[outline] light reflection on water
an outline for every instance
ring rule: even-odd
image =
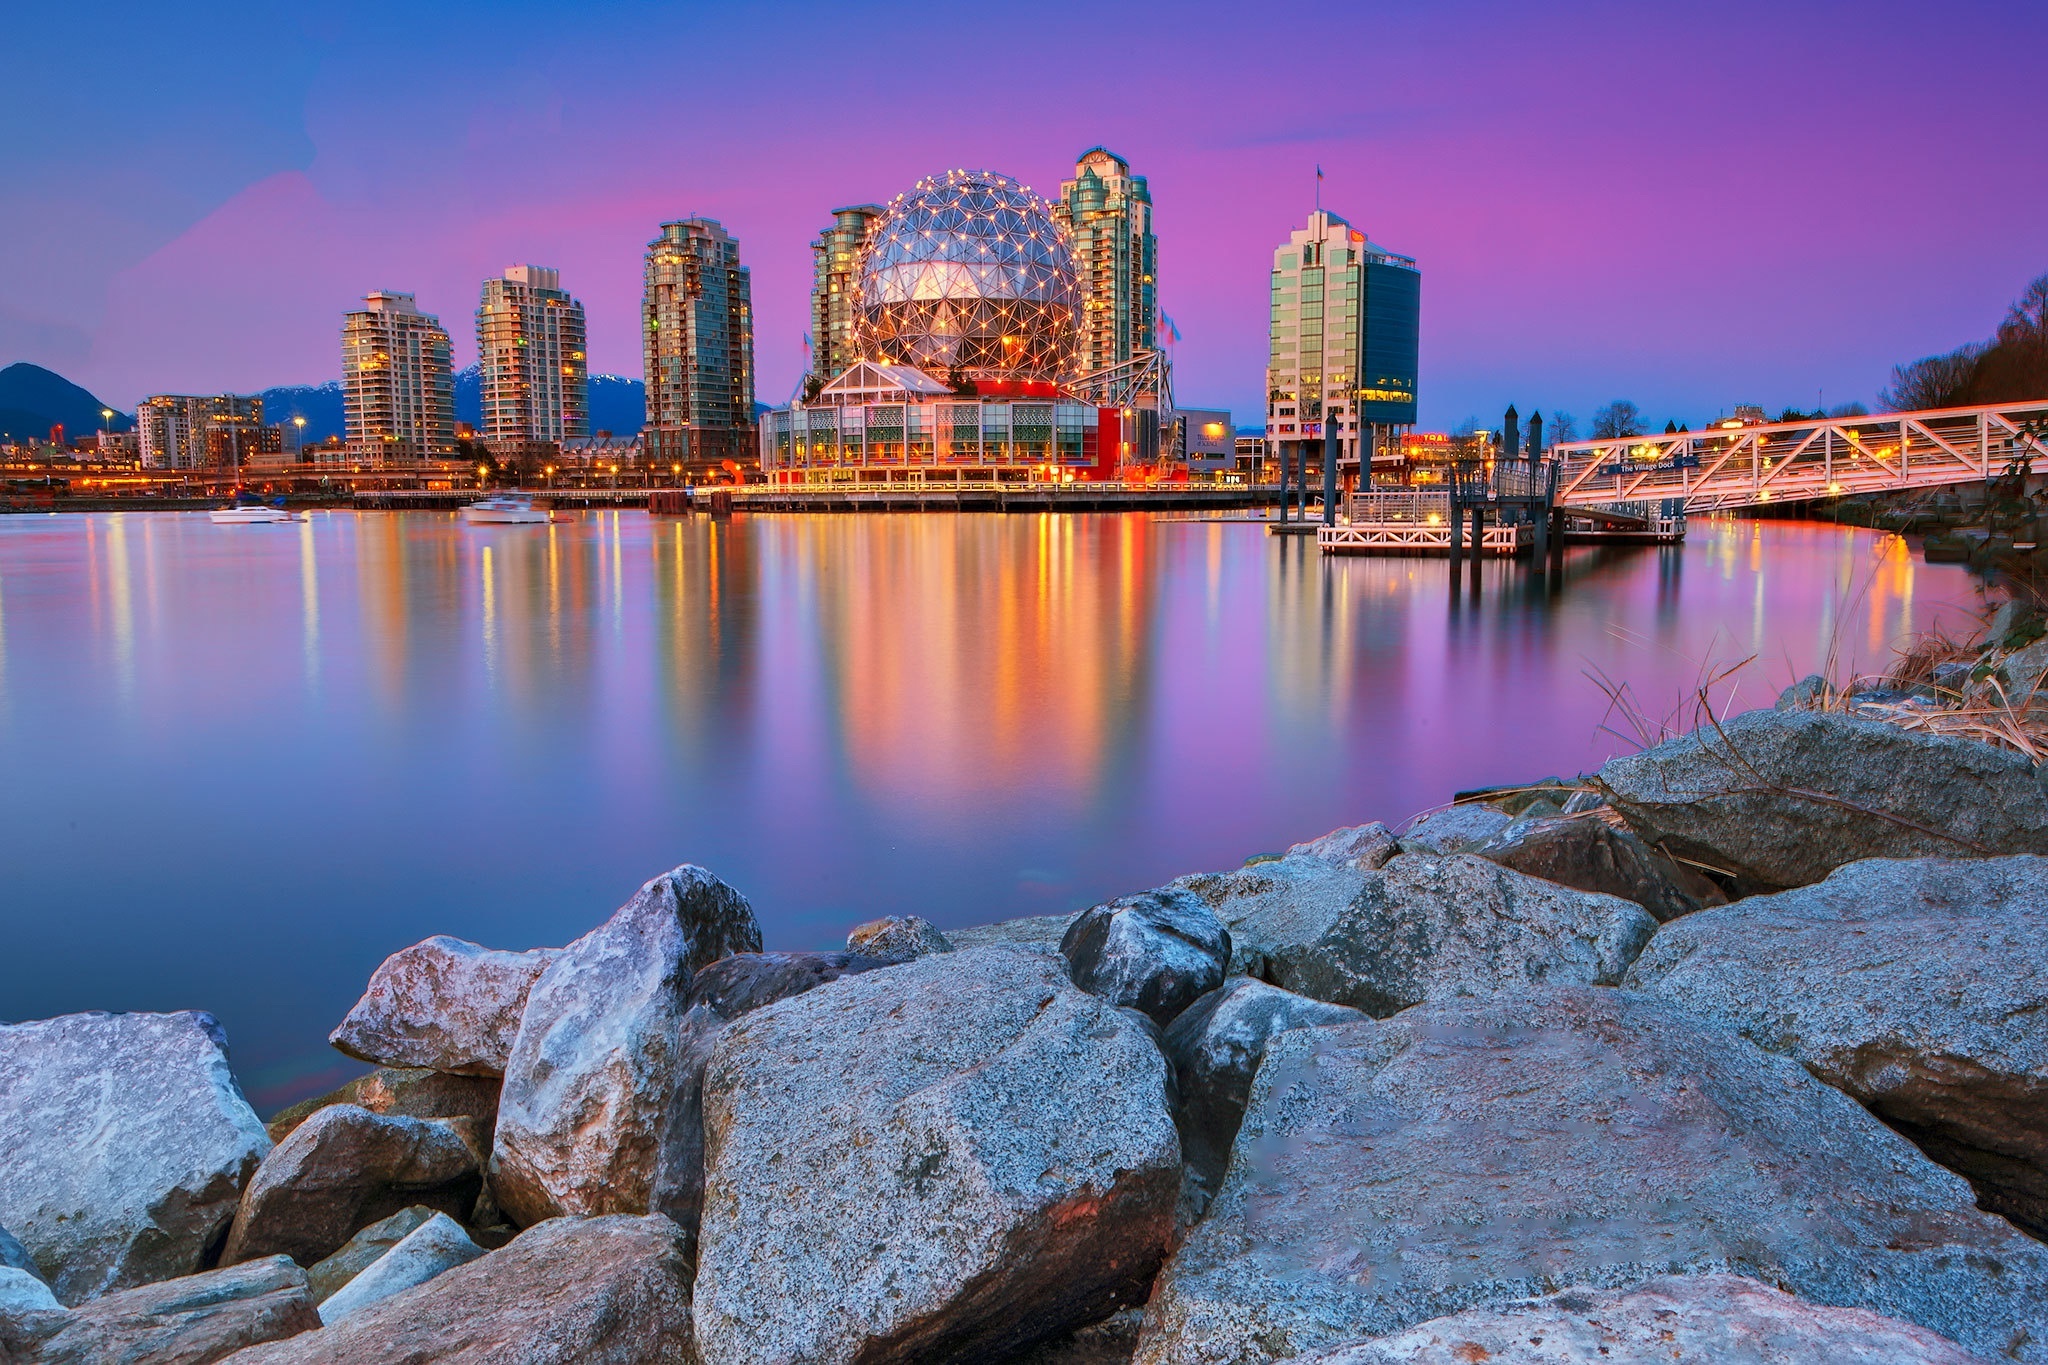
[[[1758,655],[1738,700],[1756,705],[1830,653],[1874,667],[1904,635],[1944,618],[1959,624],[1977,596],[1961,569],[1918,564],[1896,538],[1801,523],[1696,522],[1683,550],[1575,550],[1555,598],[1505,564],[1453,595],[1441,561],[1320,559],[1300,538],[1277,542],[1254,527],[1115,516],[873,516],[658,520],[632,512],[586,514],[544,527],[466,527],[448,515],[320,513],[294,527],[214,527],[202,514],[0,518],[0,850],[9,952],[0,955],[0,1018],[89,1008],[209,1008],[222,1016],[259,1102],[302,1092],[333,1073],[322,1039],[384,953],[438,931],[510,948],[566,941],[597,923],[645,877],[685,860],[705,863],[752,897],[772,947],[831,946],[859,919],[911,911],[950,925],[1072,908],[1367,819],[1401,820],[1468,786],[1590,769],[1617,747],[1588,668],[1625,680],[1656,715],[1681,703],[1707,663]]]

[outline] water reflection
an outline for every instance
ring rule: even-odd
[[[751,895],[773,946],[821,946],[876,913],[919,912],[945,925],[1069,908],[1365,819],[1402,820],[1464,786],[1589,769],[1619,745],[1589,670],[1628,680],[1648,711],[1676,710],[1709,665],[1759,655],[1737,698],[1754,705],[1831,653],[1873,666],[1905,635],[1969,608],[1975,592],[1960,569],[1920,566],[1895,538],[1792,523],[1697,522],[1684,549],[1578,550],[1547,580],[1503,564],[1469,565],[1455,590],[1442,561],[1322,559],[1303,538],[1270,539],[1256,527],[1118,517],[883,516],[657,520],[627,511],[527,527],[467,527],[449,516],[321,514],[295,527],[214,527],[202,515],[0,518],[0,836],[15,951],[0,959],[0,995],[11,1018],[85,1008],[212,1007],[230,1026],[241,1068],[267,1100],[306,1089],[330,1066],[321,1039],[383,954],[435,931],[513,947],[564,942],[589,928],[647,875],[686,859],[708,864]]]

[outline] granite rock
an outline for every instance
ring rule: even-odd
[[[1984,1365],[1982,1358],[1929,1331],[1866,1311],[1817,1305],[1737,1275],[1663,1276],[1629,1290],[1572,1289],[1543,1297],[1472,1309],[1374,1341],[1295,1357],[1296,1365],[1598,1365]]]
[[[1075,989],[1053,956],[991,946],[916,960],[770,1005],[729,1025],[705,1074],[706,1185],[695,1308],[699,1349],[707,1365],[762,1361],[997,1361],[1142,1299],[1171,1236],[1181,1157],[1168,1105],[1170,1082],[1149,1021]]]
[[[948,930],[945,935],[955,950],[998,945],[1039,948],[1055,952],[1066,931],[1079,915],[1067,913],[1052,915],[1025,917],[983,925]]]
[[[1358,865],[1317,856],[1294,856],[1271,859],[1222,872],[1193,874],[1177,878],[1167,886],[1194,894],[1217,915],[1231,934],[1233,955],[1227,973],[1275,980],[1270,956],[1313,941],[1327,933],[1364,887],[1372,871]]]
[[[1662,1274],[1736,1273],[1783,1287],[1815,1303],[1868,1310],[1918,1325],[1984,1354],[2048,1361],[2048,1249],[1973,1205],[1967,1185],[1803,1068],[1655,999],[1613,990],[1572,987],[1486,1000],[1426,1004],[1388,1020],[1283,1033],[1269,1043],[1221,1193],[1159,1278],[1137,1358],[1141,1365],[1269,1361],[1406,1329],[1471,1307],[1570,1287],[1623,1289]]]
[[[953,946],[941,932],[923,918],[914,916],[890,916],[863,923],[849,933],[846,946],[849,953],[892,961],[903,961],[928,954],[953,951]]]
[[[232,1356],[232,1365],[603,1365],[693,1364],[689,1277],[681,1230],[662,1216],[612,1216],[552,1219],[524,1232],[505,1247],[374,1304],[320,1330]]]
[[[704,869],[686,865],[649,881],[613,918],[563,951],[532,988],[505,1074],[490,1168],[491,1185],[499,1206],[522,1226],[564,1214],[645,1213],[651,1206],[665,1130],[671,1119],[686,988],[694,971],[732,953],[760,950],[760,930],[746,899]]]
[[[307,1266],[335,1253],[360,1229],[412,1204],[420,1204],[467,1217],[480,1189],[480,1150],[474,1132],[464,1120],[428,1120],[378,1115],[355,1106],[339,1105],[318,1111],[268,1154],[245,1189],[221,1259],[228,1264],[282,1253]]]
[[[845,953],[741,953],[716,961],[697,972],[690,983],[676,1053],[674,1089],[668,1124],[664,1128],[652,1195],[654,1211],[667,1215],[693,1237],[697,1230],[704,1183],[702,1091],[705,1068],[728,1022],[775,1001],[802,994],[839,978],[891,965],[890,959]]]
[[[271,1144],[228,1069],[224,1034],[210,1014],[185,1012],[169,1014],[79,1014],[0,1027],[0,1149],[6,1164],[0,1183],[0,1220],[26,1249],[38,1272],[63,1303],[200,1270],[233,1215],[240,1191]]]
[[[1647,842],[1729,876],[1744,895],[1816,883],[1839,865],[1868,858],[1959,857],[2048,852],[2048,797],[2024,756],[1967,739],[1910,731],[1883,722],[1835,713],[1795,710],[1750,712],[1604,765],[1599,776],[1612,804]]]
[[[307,1295],[302,1272],[286,1258],[276,1257],[110,1293],[70,1311],[0,1318],[0,1354],[38,1365],[211,1365],[251,1345],[285,1339],[318,1328],[319,1320]]]
[[[324,1302],[413,1231],[437,1215],[437,1211],[424,1205],[412,1205],[360,1229],[338,1250],[307,1268],[306,1276],[309,1295],[317,1306]]]
[[[1664,929],[1630,970],[1627,983],[1800,1062],[1815,1076],[1853,1096],[1921,1144],[1928,1154],[1972,1180],[1982,1206],[2048,1236],[2048,942],[2041,917],[2048,906],[2048,858],[2020,856],[1994,859],[1872,860],[1845,865],[1814,885],[1706,911]]]
[[[25,1271],[40,1278],[33,1261],[24,1245],[3,1227],[0,1227],[0,1268],[11,1268]]]
[[[550,949],[516,952],[488,949],[458,938],[437,935],[389,956],[373,973],[366,992],[329,1038],[336,1049],[366,1062],[394,1068],[423,1068],[463,1075],[502,1077],[531,986],[561,951]]]
[[[1317,859],[1339,866],[1369,871],[1382,866],[1399,851],[1399,840],[1383,823],[1375,822],[1364,825],[1337,829],[1315,840],[1293,845],[1286,852],[1286,858],[1303,857]]]
[[[1657,926],[1640,906],[1616,897],[1572,889],[1507,869],[1477,856],[1403,854],[1363,879],[1359,893],[1315,938],[1266,943],[1262,978],[1302,995],[1384,1016],[1425,1001],[1488,995],[1546,984],[1615,985]]]
[[[1491,805],[1477,802],[1462,802],[1425,817],[1400,837],[1402,852],[1443,855],[1474,850],[1496,836],[1512,822],[1513,816]]]
[[[281,1142],[316,1111],[339,1104],[354,1105],[380,1115],[417,1118],[464,1118],[472,1120],[486,1147],[494,1125],[501,1082],[493,1077],[457,1075],[421,1068],[402,1069],[379,1068],[326,1094],[300,1102],[274,1115],[265,1125],[273,1143]]]
[[[438,1211],[380,1256],[319,1305],[318,1315],[329,1326],[385,1299],[485,1255],[456,1222]]]
[[[7,1265],[0,1265],[0,1318],[36,1312],[62,1312],[63,1308],[47,1285],[30,1270]]]
[[[1198,1214],[1221,1182],[1257,1070],[1271,1036],[1292,1029],[1362,1021],[1368,1017],[1358,1010],[1310,999],[1250,978],[1238,977],[1195,1001],[1166,1030],[1163,1047],[1176,1075],[1178,1101],[1177,1119],[1190,1186],[1191,1212]]]
[[[1711,881],[1654,850],[1633,833],[1594,819],[1557,818],[1515,822],[1474,850],[1477,855],[1524,874],[1578,889],[1618,896],[1636,903],[1661,923],[1727,899]]]
[[[1138,1009],[1163,1027],[1193,1000],[1220,985],[1231,955],[1231,936],[1217,917],[1199,898],[1184,890],[1168,888],[1125,897],[1094,907],[1075,918],[1059,945],[1075,985],[1116,1005]]]

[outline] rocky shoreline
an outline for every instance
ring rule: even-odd
[[[1067,915],[940,932],[920,917],[859,925],[841,953],[767,953],[745,897],[699,866],[665,872],[574,944],[519,953],[434,937],[387,958],[331,1040],[376,1071],[262,1123],[243,1098],[210,1015],[88,1014],[0,1026],[0,1365],[111,1361],[307,1365],[317,1362],[1032,1362],[1036,1365],[1462,1362],[2048,1362],[2048,786],[2014,750],[1814,704],[1806,684],[1781,702],[1609,762],[1597,775],[1469,795],[1402,832],[1372,823]]]

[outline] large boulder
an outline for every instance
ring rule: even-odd
[[[1727,899],[1711,881],[1650,848],[1636,834],[1592,818],[1554,818],[1515,822],[1474,850],[1477,855],[1519,872],[1577,889],[1619,896],[1639,905],[1661,923]]]
[[[1176,879],[1168,886],[1194,894],[1217,915],[1231,934],[1232,956],[1227,973],[1273,979],[1269,956],[1293,946],[1314,941],[1328,931],[1364,888],[1373,871],[1361,861],[1308,855],[1294,855],[1257,862],[1223,872],[1190,874]]]
[[[1422,1005],[1389,1020],[1283,1033],[1269,1043],[1221,1193],[1159,1279],[1137,1359],[1143,1365],[1280,1360],[1347,1340],[1384,1335],[1476,1305],[1571,1287],[1626,1288],[1658,1274],[1737,1273],[1780,1286],[1816,1303],[1865,1309],[1917,1324],[1985,1354],[2048,1361],[2048,1249],[1973,1205],[1968,1187],[1842,1094],[1727,1031],[1702,1024],[1665,1002],[1613,990],[1564,988],[1526,995]]]
[[[318,1307],[322,1322],[330,1325],[485,1254],[455,1221],[440,1213],[436,1213],[357,1274]]]
[[[435,936],[391,955],[373,973],[366,992],[331,1035],[330,1043],[346,1054],[377,1065],[493,1077],[503,1074],[531,987],[561,950],[550,949],[516,952],[489,949],[450,936]]]
[[[1611,802],[1644,839],[1674,855],[1728,873],[1745,893],[1808,885],[1844,863],[1870,858],[1957,857],[2048,852],[2048,796],[2024,756],[1971,740],[1910,731],[1883,722],[1830,712],[1760,709],[1605,764],[1599,778]]]
[[[41,1365],[210,1365],[246,1347],[296,1336],[321,1325],[306,1292],[303,1273],[288,1258],[276,1257],[107,1294],[72,1311],[0,1317],[0,1359],[13,1358]]]
[[[1194,1002],[1166,1030],[1163,1047],[1176,1075],[1178,1103],[1177,1118],[1196,1213],[1219,1186],[1248,1101],[1253,1079],[1271,1036],[1292,1029],[1364,1021],[1368,1016],[1355,1009],[1314,1000],[1247,977],[1235,978]]]
[[[2048,902],[2048,858],[2018,856],[1998,859],[1873,860],[1845,865],[1810,887],[1739,901],[1667,926],[1629,971],[1628,985],[1664,998],[1699,1017],[1736,1029],[1761,1047],[1793,1057],[1820,1079],[1852,1095],[1918,1141],[1929,1154],[1972,1180],[1983,1206],[2048,1236],[2048,938],[2042,931]]]
[[[1703,1275],[1655,1278],[1631,1290],[1572,1289],[1543,1297],[1472,1309],[1376,1340],[1295,1357],[1295,1365],[1661,1365],[1984,1365],[1982,1358],[1931,1332],[1863,1310],[1817,1305],[1737,1275]]]
[[[1296,993],[1384,1016],[1428,1000],[1489,995],[1544,984],[1614,985],[1656,929],[1656,921],[1638,905],[1614,896],[1580,891],[1521,874],[1470,854],[1434,856],[1405,853],[1364,877],[1355,898],[1311,937],[1266,941],[1261,977]]]
[[[1116,1005],[1138,1009],[1163,1026],[1195,999],[1221,984],[1231,953],[1231,938],[1219,918],[1198,898],[1185,890],[1167,888],[1133,895],[1093,907],[1075,919],[1059,945],[1075,985]]]
[[[647,1212],[664,1131],[672,1109],[685,990],[695,970],[729,954],[761,949],[760,929],[745,898],[702,868],[686,865],[649,881],[611,920],[565,949],[533,985],[507,1066],[491,1160],[491,1185],[500,1207],[523,1226],[567,1213]]]
[[[0,1027],[0,1203],[0,1221],[18,1238],[60,1300],[71,1305],[105,1292],[197,1272],[232,1217],[243,1186],[271,1144],[229,1070],[224,1033],[211,1015],[187,1012],[168,1014],[82,1014]]]
[[[1148,1020],[1075,989],[1054,956],[992,946],[919,959],[768,1006],[729,1025],[705,1073],[706,1184],[696,1297],[698,1347],[707,1365],[770,1361],[995,1361],[1142,1298],[1172,1234],[1181,1158],[1168,1104],[1170,1081]]]
[[[663,1132],[651,1197],[653,1211],[665,1214],[693,1236],[697,1230],[704,1178],[702,1103],[703,1074],[717,1042],[730,1021],[773,1002],[801,994],[844,976],[891,965],[890,959],[843,953],[741,953],[719,960],[698,971],[690,983],[678,1039],[670,1114]]]
[[[357,1230],[417,1203],[468,1218],[480,1188],[480,1149],[473,1131],[461,1120],[427,1120],[377,1115],[355,1106],[339,1105],[318,1111],[268,1154],[247,1186],[222,1255],[225,1264],[283,1253],[308,1267],[340,1249]]]
[[[458,1075],[420,1068],[403,1069],[381,1068],[349,1081],[333,1091],[290,1106],[269,1118],[265,1126],[273,1143],[281,1142],[313,1113],[338,1104],[352,1104],[376,1114],[417,1118],[464,1118],[472,1120],[487,1147],[494,1124],[501,1082],[495,1077]]]
[[[932,953],[953,951],[953,945],[937,928],[921,917],[914,916],[888,916],[861,924],[849,933],[846,946],[849,953],[895,961],[902,961]]]
[[[382,1365],[641,1365],[693,1361],[688,1265],[680,1229],[662,1216],[616,1216],[553,1219],[521,1234],[505,1247],[367,1307],[319,1331],[246,1351],[233,1357],[231,1365]]]
[[[323,1303],[424,1223],[439,1215],[437,1211],[422,1205],[413,1205],[360,1229],[339,1249],[306,1269],[308,1293],[316,1305]]]

